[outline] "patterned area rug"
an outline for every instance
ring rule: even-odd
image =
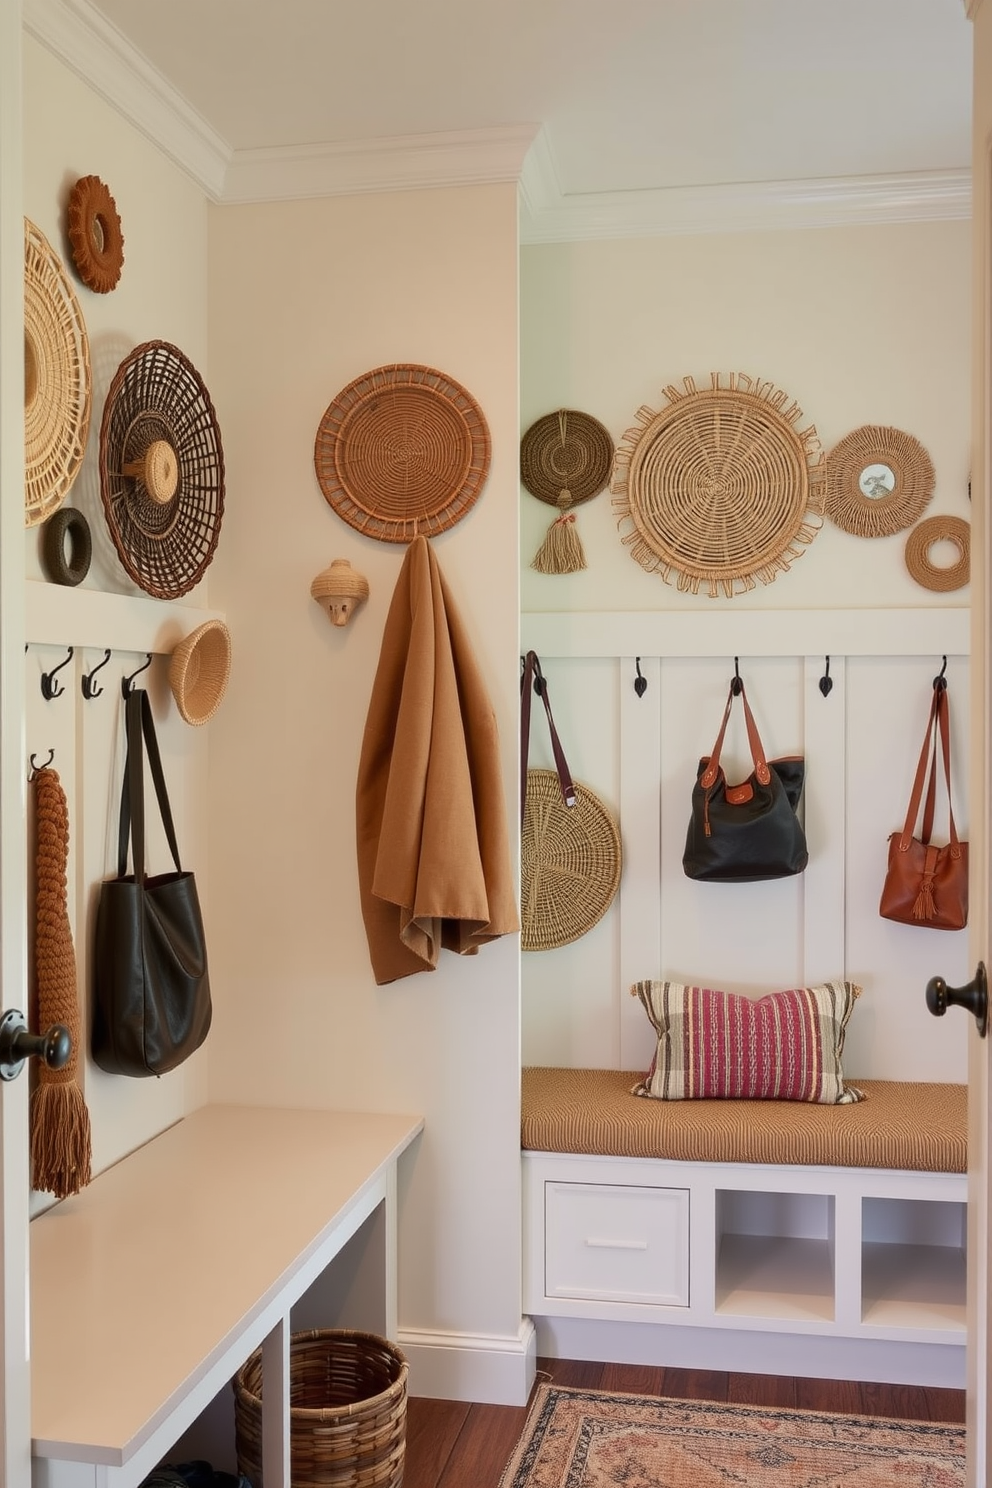
[[[736,1488],[906,1488],[964,1488],[964,1426],[657,1398],[538,1385],[524,1431],[501,1480],[501,1488]]]

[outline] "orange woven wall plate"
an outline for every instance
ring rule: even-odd
[[[323,495],[339,516],[356,530],[382,541],[408,543],[420,533],[428,537],[449,529],[467,513],[479,497],[487,476],[491,457],[490,433],[480,407],[464,387],[434,368],[417,364],[391,364],[371,370],[347,385],[327,408],[317,429],[314,453],[315,472]]]
[[[823,453],[814,425],[802,426],[803,410],[773,383],[740,373],[713,374],[708,388],[700,389],[691,376],[662,390],[668,405],[659,412],[643,406],[637,413],[637,427],[627,430],[616,451],[611,489],[622,540],[640,566],[693,595],[704,585],[709,597],[729,596],[756,588],[756,579],[767,585],[788,568],[821,529]]]
[[[70,195],[68,206],[68,234],[74,262],[83,283],[95,293],[107,293],[113,290],[119,281],[124,260],[124,240],[119,216],[114,199],[105,183],[96,175],[88,175],[78,179]]]

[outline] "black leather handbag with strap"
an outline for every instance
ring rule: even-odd
[[[804,871],[809,857],[804,830],[797,815],[805,778],[805,761],[801,756],[767,760],[741,679],[736,676],[731,685],[723,718],[711,755],[700,758],[683,858],[684,872],[692,879],[711,882],[748,882],[792,876]],[[721,764],[721,753],[735,697],[741,698],[753,768],[752,774],[738,784],[729,785]]]

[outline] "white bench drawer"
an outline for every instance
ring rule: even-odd
[[[546,1249],[545,1254],[545,1289],[548,1297],[688,1307],[689,1297],[689,1189],[549,1182],[545,1186]]]

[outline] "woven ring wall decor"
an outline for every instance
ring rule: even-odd
[[[524,951],[550,950],[570,943],[591,930],[609,908],[619,887],[622,863],[621,837],[613,816],[594,793],[576,781],[576,804],[570,808],[564,805],[558,771],[534,769],[527,771],[526,801],[521,833],[521,944]]]
[[[935,516],[919,522],[906,539],[905,560],[909,573],[922,587],[939,592],[948,592],[962,587],[970,581],[970,525],[966,520],[951,516]],[[958,551],[958,560],[940,568],[932,562],[930,555],[931,549],[942,540],[952,544]]]
[[[61,585],[73,587],[81,583],[88,573],[92,556],[92,538],[90,528],[85,515],[75,508],[63,505],[47,520],[42,529],[42,551],[43,565],[50,580]]]
[[[140,344],[120,365],[107,393],[100,438],[101,493],[107,523],[123,567],[136,583],[155,598],[179,598],[195,586],[212,559],[219,536],[224,504],[224,461],[220,434],[212,401],[195,367],[178,348],[162,340]]]
[[[914,525],[932,497],[936,477],[929,454],[915,437],[892,427],[862,426],[842,438],[826,456],[827,483],[826,511],[831,520],[848,533],[867,538],[891,535]]]
[[[32,527],[44,522],[63,502],[80,470],[88,435],[91,411],[91,374],[88,335],[77,299],[59,258],[40,229],[25,218],[24,373],[25,429],[25,526]]]
[[[659,412],[643,406],[637,413],[638,426],[628,430],[617,449],[611,486],[622,539],[636,561],[683,592],[697,593],[704,584],[709,597],[730,596],[774,581],[813,539],[821,526],[823,452],[813,424],[799,429],[804,411],[771,383],[733,372],[724,383],[716,372],[708,389],[699,389],[691,376],[663,390],[668,405]]]
[[[314,468],[323,496],[340,517],[356,530],[381,541],[407,543],[420,534],[430,537],[450,528],[468,513],[481,493],[491,462],[490,430],[479,406],[465,388],[435,368],[416,364],[391,364],[371,370],[347,385],[329,405],[319,423],[314,448]]]
[[[561,409],[539,419],[528,428],[521,441],[521,481],[529,492],[541,501],[564,510],[583,503],[602,492],[609,482],[614,452],[613,441],[605,426],[590,415],[571,409]]]
[[[68,206],[68,235],[74,262],[83,283],[95,293],[110,293],[119,281],[124,260],[124,241],[120,219],[114,199],[105,183],[96,175],[88,175],[78,179],[70,194]]]

